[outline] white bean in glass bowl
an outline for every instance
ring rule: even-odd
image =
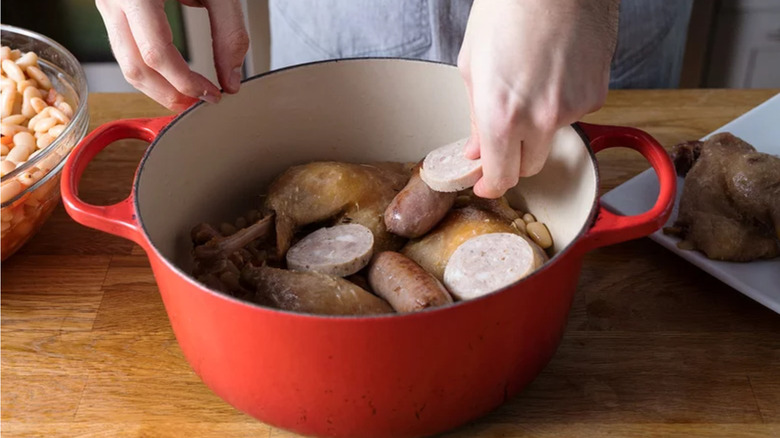
[[[77,60],[67,49],[49,38],[31,31],[7,25],[0,25],[1,46],[0,51],[0,94],[1,127],[0,162],[0,257],[3,261],[13,254],[39,230],[59,202],[60,196],[59,183],[62,168],[70,151],[86,134],[88,128],[87,87],[85,73]]]

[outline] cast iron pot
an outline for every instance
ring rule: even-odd
[[[412,314],[371,317],[328,317],[279,311],[243,302],[204,287],[189,276],[191,245],[188,232],[196,222],[232,219],[258,203],[270,180],[291,165],[317,160],[369,161],[417,161],[435,147],[468,135],[470,125],[466,92],[456,67],[409,60],[363,59],[310,64],[259,76],[246,81],[237,95],[227,96],[217,105],[198,104],[173,118],[120,120],[100,126],[77,145],[63,171],[62,195],[67,211],[79,223],[133,240],[147,252],[173,330],[186,358],[205,384],[231,405],[271,425],[308,435],[348,437],[407,437],[434,434],[460,425],[491,411],[525,387],[544,368],[558,347],[578,280],[584,253],[594,248],[648,235],[665,223],[671,211],[676,182],[671,162],[662,147],[646,133],[631,128],[576,124],[558,131],[548,162],[540,174],[523,180],[508,196],[516,206],[526,208],[548,225],[555,242],[555,255],[543,267],[519,283],[478,299]],[[638,150],[655,169],[661,186],[655,207],[638,216],[624,217],[606,211],[598,203],[598,168],[594,152],[617,146]],[[78,199],[78,180],[92,158],[112,142],[127,137],[151,142],[136,172],[130,197],[112,206],[92,206]]]

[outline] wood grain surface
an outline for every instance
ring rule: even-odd
[[[522,394],[480,420],[445,435],[449,437],[649,437],[780,437],[780,317],[645,238],[593,251],[586,258],[566,334],[553,361]],[[293,437],[290,433],[264,425],[232,408],[207,389],[189,368],[174,338],[145,254],[131,242],[75,224],[60,206],[38,235],[2,266],[2,435],[10,437]],[[603,110],[584,119],[589,122],[634,126],[649,132],[666,146],[703,136],[775,94],[779,90],[612,91]],[[135,168],[146,145],[136,140],[111,146],[93,161],[82,180],[81,194],[88,201],[105,205],[127,196]],[[90,96],[91,128],[114,119],[163,115],[168,113],[141,94],[97,94]],[[599,154],[603,190],[609,190],[649,166],[635,151],[611,149]]]

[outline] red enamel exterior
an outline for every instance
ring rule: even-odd
[[[134,240],[147,251],[173,330],[191,367],[213,391],[232,405],[264,422],[306,435],[345,437],[405,437],[429,435],[451,429],[494,409],[533,380],[553,356],[563,332],[579,276],[583,254],[590,249],[644,236],[658,229],[669,217],[676,187],[672,164],[661,146],[648,135],[637,129],[579,124],[580,130],[589,138],[594,151],[617,146],[630,147],[645,155],[661,180],[658,203],[647,213],[630,217],[617,216],[599,207],[594,223],[564,254],[524,281],[501,292],[450,307],[413,314],[366,318],[335,318],[281,312],[247,304],[203,288],[171,266],[156,250],[139,224],[133,196],[113,206],[99,207],[86,204],[77,197],[78,179],[91,159],[111,142],[121,138],[138,138],[151,141],[170,118],[117,121],[101,126],[82,141],[70,157],[63,173],[62,195],[68,213],[79,223]]]

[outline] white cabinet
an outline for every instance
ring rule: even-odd
[[[713,30],[705,86],[709,87],[748,88],[780,88],[780,0],[723,0],[716,15]]]

